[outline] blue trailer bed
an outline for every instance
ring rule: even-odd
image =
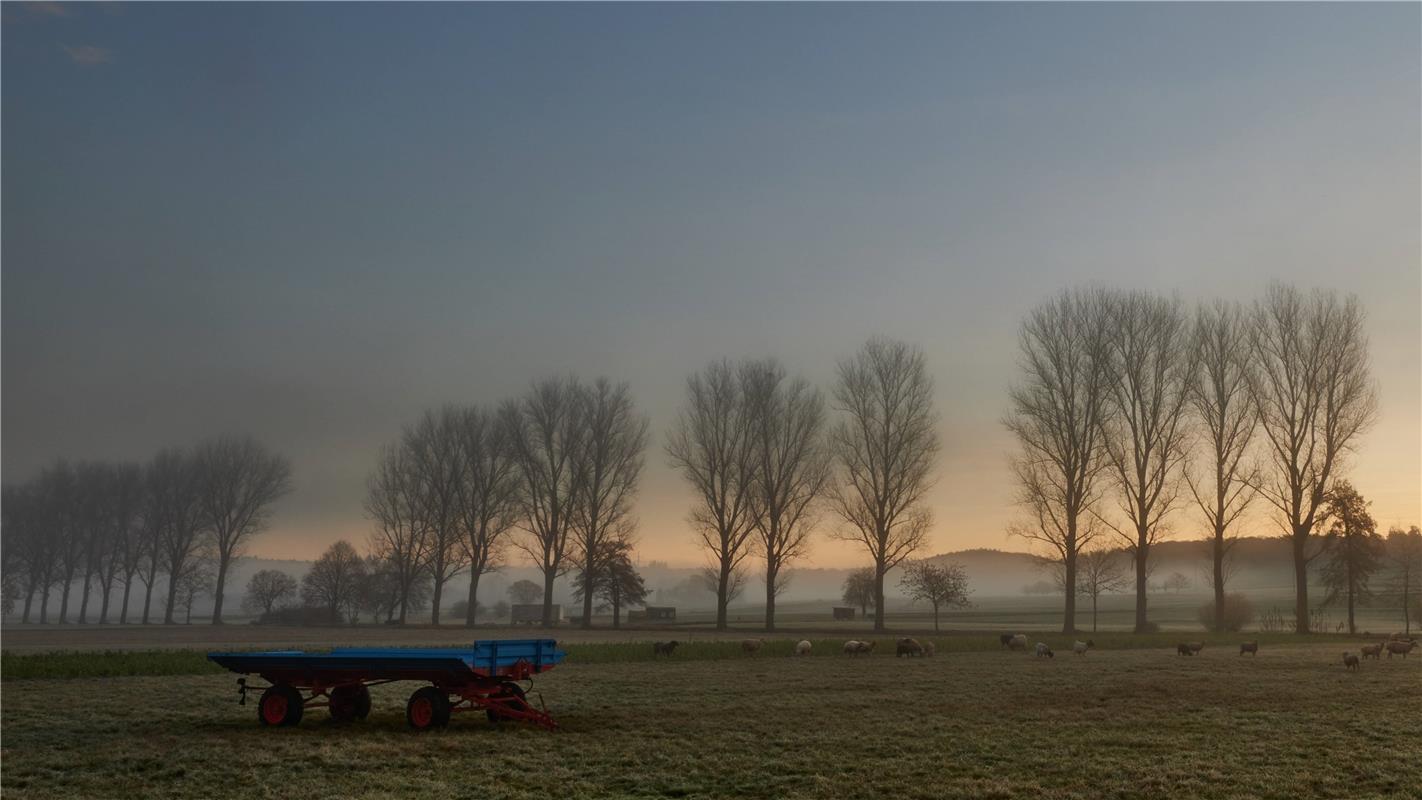
[[[556,728],[550,716],[527,703],[525,688],[518,684],[561,663],[566,656],[551,639],[478,641],[468,648],[337,648],[327,652],[282,651],[209,653],[208,659],[236,673],[260,676],[270,683],[259,702],[258,718],[265,725],[291,725],[299,723],[302,709],[325,705],[338,720],[364,719],[370,708],[368,686],[403,680],[423,681],[431,684],[415,692],[407,705],[407,721],[416,729],[444,726],[452,712],[477,709],[485,710],[490,720],[518,719]],[[246,679],[239,679],[239,691],[245,704]]]

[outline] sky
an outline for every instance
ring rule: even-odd
[[[336,539],[366,540],[362,491],[379,449],[425,409],[448,403],[496,403],[542,377],[570,373],[628,381],[654,432],[638,508],[642,558],[698,564],[685,518],[692,500],[662,450],[688,375],[713,359],[771,356],[828,390],[836,361],[879,334],[920,344],[934,375],[942,450],[930,551],[1027,547],[1004,533],[1016,515],[1002,415],[1017,368],[1016,329],[1025,311],[1066,287],[1096,284],[1250,302],[1273,280],[1356,293],[1366,310],[1381,414],[1346,469],[1382,526],[1422,523],[1422,5],[1384,5],[755,5],[21,4],[3,3],[3,384],[3,479],[23,480],[57,457],[135,459],[222,432],[249,432],[292,459],[295,483],[253,555],[310,558]],[[810,554],[815,566],[863,564],[864,555],[820,534]],[[1173,523],[1179,537],[1199,536],[1199,516],[1182,512]],[[1274,534],[1275,523],[1261,512],[1243,533]]]

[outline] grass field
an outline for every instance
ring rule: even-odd
[[[407,731],[402,710],[414,683],[376,687],[370,720],[338,726],[317,709],[296,729],[260,729],[253,704],[238,706],[231,674],[141,675],[134,677],[17,679],[10,672],[22,659],[5,657],[3,756],[0,783],[6,798],[113,797],[431,798],[436,797],[997,797],[1422,797],[1422,658],[1369,660],[1356,674],[1344,670],[1339,653],[1357,645],[1333,639],[1266,639],[1257,658],[1238,657],[1232,640],[1213,640],[1198,658],[1176,657],[1167,646],[1172,637],[1098,636],[1102,649],[1080,658],[1067,652],[1050,661],[996,649],[995,640],[980,634],[936,637],[939,656],[901,660],[883,652],[861,659],[832,654],[839,640],[816,642],[816,658],[789,658],[790,641],[771,641],[760,655],[745,658],[731,642],[696,642],[671,660],[651,661],[647,644],[570,643],[571,660],[535,684],[564,728],[555,734],[458,715],[447,730],[421,735]],[[83,674],[114,655],[31,656],[37,674]],[[150,653],[157,670],[180,654]],[[144,672],[146,654],[119,654]]]

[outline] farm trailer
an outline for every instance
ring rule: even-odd
[[[257,675],[268,682],[258,702],[258,721],[265,726],[297,726],[306,708],[327,707],[332,718],[339,721],[362,720],[370,713],[370,686],[400,681],[419,681],[431,684],[415,690],[406,705],[406,719],[412,729],[424,730],[446,726],[453,712],[484,710],[489,721],[519,720],[554,730],[558,726],[544,708],[531,706],[521,681],[532,683],[532,677],[561,663],[566,656],[551,639],[474,641],[472,649],[338,648],[324,654],[293,651],[210,653],[208,659],[238,674]],[[248,688],[245,677],[238,679],[240,704],[245,704]]]

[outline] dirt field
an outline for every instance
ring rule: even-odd
[[[237,706],[232,675],[10,681],[4,684],[4,746],[0,777],[6,798],[161,797],[341,798],[825,797],[1021,798],[1100,797],[1422,797],[1422,658],[1369,661],[1356,673],[1344,671],[1337,643],[1267,647],[1254,659],[1220,647],[1186,659],[1160,649],[1102,651],[1047,660],[1001,651],[939,653],[934,659],[773,657],[564,665],[536,682],[564,730],[555,734],[457,715],[448,729],[424,735],[407,731],[402,708],[414,684],[377,686],[373,714],[364,724],[336,725],[317,709],[296,729],[260,729],[253,704]]]

